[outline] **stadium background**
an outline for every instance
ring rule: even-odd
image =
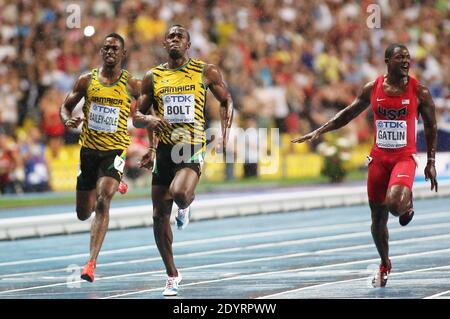
[[[272,154],[279,154],[279,166],[274,174],[259,174],[255,181],[318,179],[336,149],[344,148],[344,169],[364,179],[364,161],[372,141],[370,113],[366,112],[340,131],[326,136],[325,141],[330,145],[306,144],[294,145],[288,142],[292,137],[309,132],[352,101],[362,85],[385,71],[384,50],[390,42],[401,42],[408,46],[413,59],[411,73],[429,88],[436,104],[439,130],[439,151],[450,151],[450,4],[446,1],[346,1],[342,0],[316,1],[272,0],[258,1],[19,1],[0,0],[0,182],[2,193],[15,193],[45,191],[74,191],[79,158],[78,131],[66,131],[59,118],[59,107],[79,75],[101,64],[99,49],[105,34],[115,31],[125,37],[128,54],[125,66],[136,78],[141,78],[148,69],[164,61],[165,52],[161,45],[165,30],[172,23],[182,24],[190,30],[192,45],[190,55],[221,67],[233,97],[236,114],[235,122],[238,127],[279,128],[281,136],[279,149],[270,150]],[[131,128],[133,141],[128,151],[127,179],[131,187],[146,187],[151,182],[147,172],[135,168],[146,149],[146,131]],[[230,165],[206,163],[202,183],[212,183],[244,178],[243,164]],[[369,28],[366,23],[370,14],[365,10],[370,3],[377,3],[381,9],[381,28]],[[69,4],[77,4],[81,9],[80,28],[67,28],[67,20],[71,13],[66,10]],[[218,127],[218,104],[210,97],[207,104],[208,127]],[[85,37],[84,28],[90,24],[96,30],[93,36]],[[419,139],[419,149],[424,150],[423,139]]]

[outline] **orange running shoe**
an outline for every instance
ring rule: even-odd
[[[96,262],[93,260],[92,260],[88,262],[83,269],[81,276],[81,278],[89,282],[94,282],[94,273],[96,266]]]
[[[389,264],[385,265],[381,263],[379,267],[379,270],[372,280],[372,284],[374,288],[381,287],[385,287],[388,280],[388,276],[390,273],[392,267],[392,263],[389,259]]]
[[[125,194],[126,193],[128,189],[128,185],[122,180],[121,180],[118,186],[118,187],[117,191],[122,194]]]

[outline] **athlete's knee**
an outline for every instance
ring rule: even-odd
[[[390,197],[386,199],[386,204],[390,213],[395,216],[397,217],[399,216],[407,210],[407,208],[405,204],[402,201],[395,198]]]
[[[177,189],[173,191],[172,194],[173,199],[178,206],[188,206],[192,200],[193,196],[192,192],[186,189]]]
[[[401,185],[394,185],[389,189],[386,197],[385,204],[391,214],[398,217],[408,210],[410,206],[411,202],[411,193],[408,188]]]
[[[375,229],[383,228],[387,225],[388,219],[388,214],[386,213],[372,213],[372,221],[371,225],[372,231]]]
[[[397,217],[401,215],[399,205],[395,203],[388,205],[389,212],[394,216]]]
[[[112,198],[112,196],[107,194],[101,194],[97,195],[96,203],[97,211],[99,211],[101,212],[108,208],[109,208],[110,202]]]
[[[387,218],[377,217],[373,218],[372,217],[372,222],[371,226],[372,230],[380,228],[384,228],[387,224],[388,220]]]
[[[77,207],[76,209],[77,217],[80,221],[84,221],[88,219],[91,215],[92,214],[92,210],[87,209],[83,207]]]
[[[170,214],[163,214],[155,213],[154,211],[153,216],[153,223],[154,227],[156,227],[164,224],[165,223],[170,223]]]

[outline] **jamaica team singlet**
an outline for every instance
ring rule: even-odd
[[[168,69],[164,65],[160,65],[152,69],[152,74],[154,98],[157,105],[155,109],[156,115],[172,124],[172,128],[156,133],[162,143],[170,145],[174,145],[180,142],[189,144],[204,145],[206,140],[205,135],[205,119],[204,112],[206,101],[206,96],[207,88],[203,81],[205,62],[193,59],[189,59],[187,63],[176,69]]]
[[[410,77],[405,91],[403,94],[396,96],[386,94],[383,88],[383,84],[384,76],[379,76],[375,81],[371,98],[371,106],[374,116],[374,145],[372,149],[372,153],[391,153],[409,155],[416,153],[416,137],[418,116],[417,107],[417,90],[418,82],[415,78]]]
[[[79,143],[84,147],[101,151],[116,150],[124,150],[130,145],[130,139],[127,128],[128,117],[130,112],[131,100],[130,96],[127,90],[127,83],[129,74],[127,70],[122,70],[122,74],[115,83],[108,85],[101,83],[98,77],[99,69],[93,69],[91,73],[91,79],[87,90],[86,99],[82,109],[84,114],[85,121],[83,123],[82,130]]]

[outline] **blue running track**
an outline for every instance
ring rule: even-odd
[[[178,298],[210,299],[235,298],[249,299],[256,298],[450,298],[450,197],[415,201],[416,216],[407,227],[400,227],[397,218],[391,216],[389,221],[390,237],[390,252],[393,268],[386,288],[372,288],[369,283],[380,261],[370,234],[370,214],[368,206],[343,207],[191,222],[185,230],[179,231],[173,226],[175,261],[183,276]],[[155,245],[151,227],[108,231],[98,262],[95,283],[79,281],[79,273],[88,256],[89,234],[85,233],[0,242],[0,298],[84,298],[132,298],[159,299],[165,282],[164,268]]]

